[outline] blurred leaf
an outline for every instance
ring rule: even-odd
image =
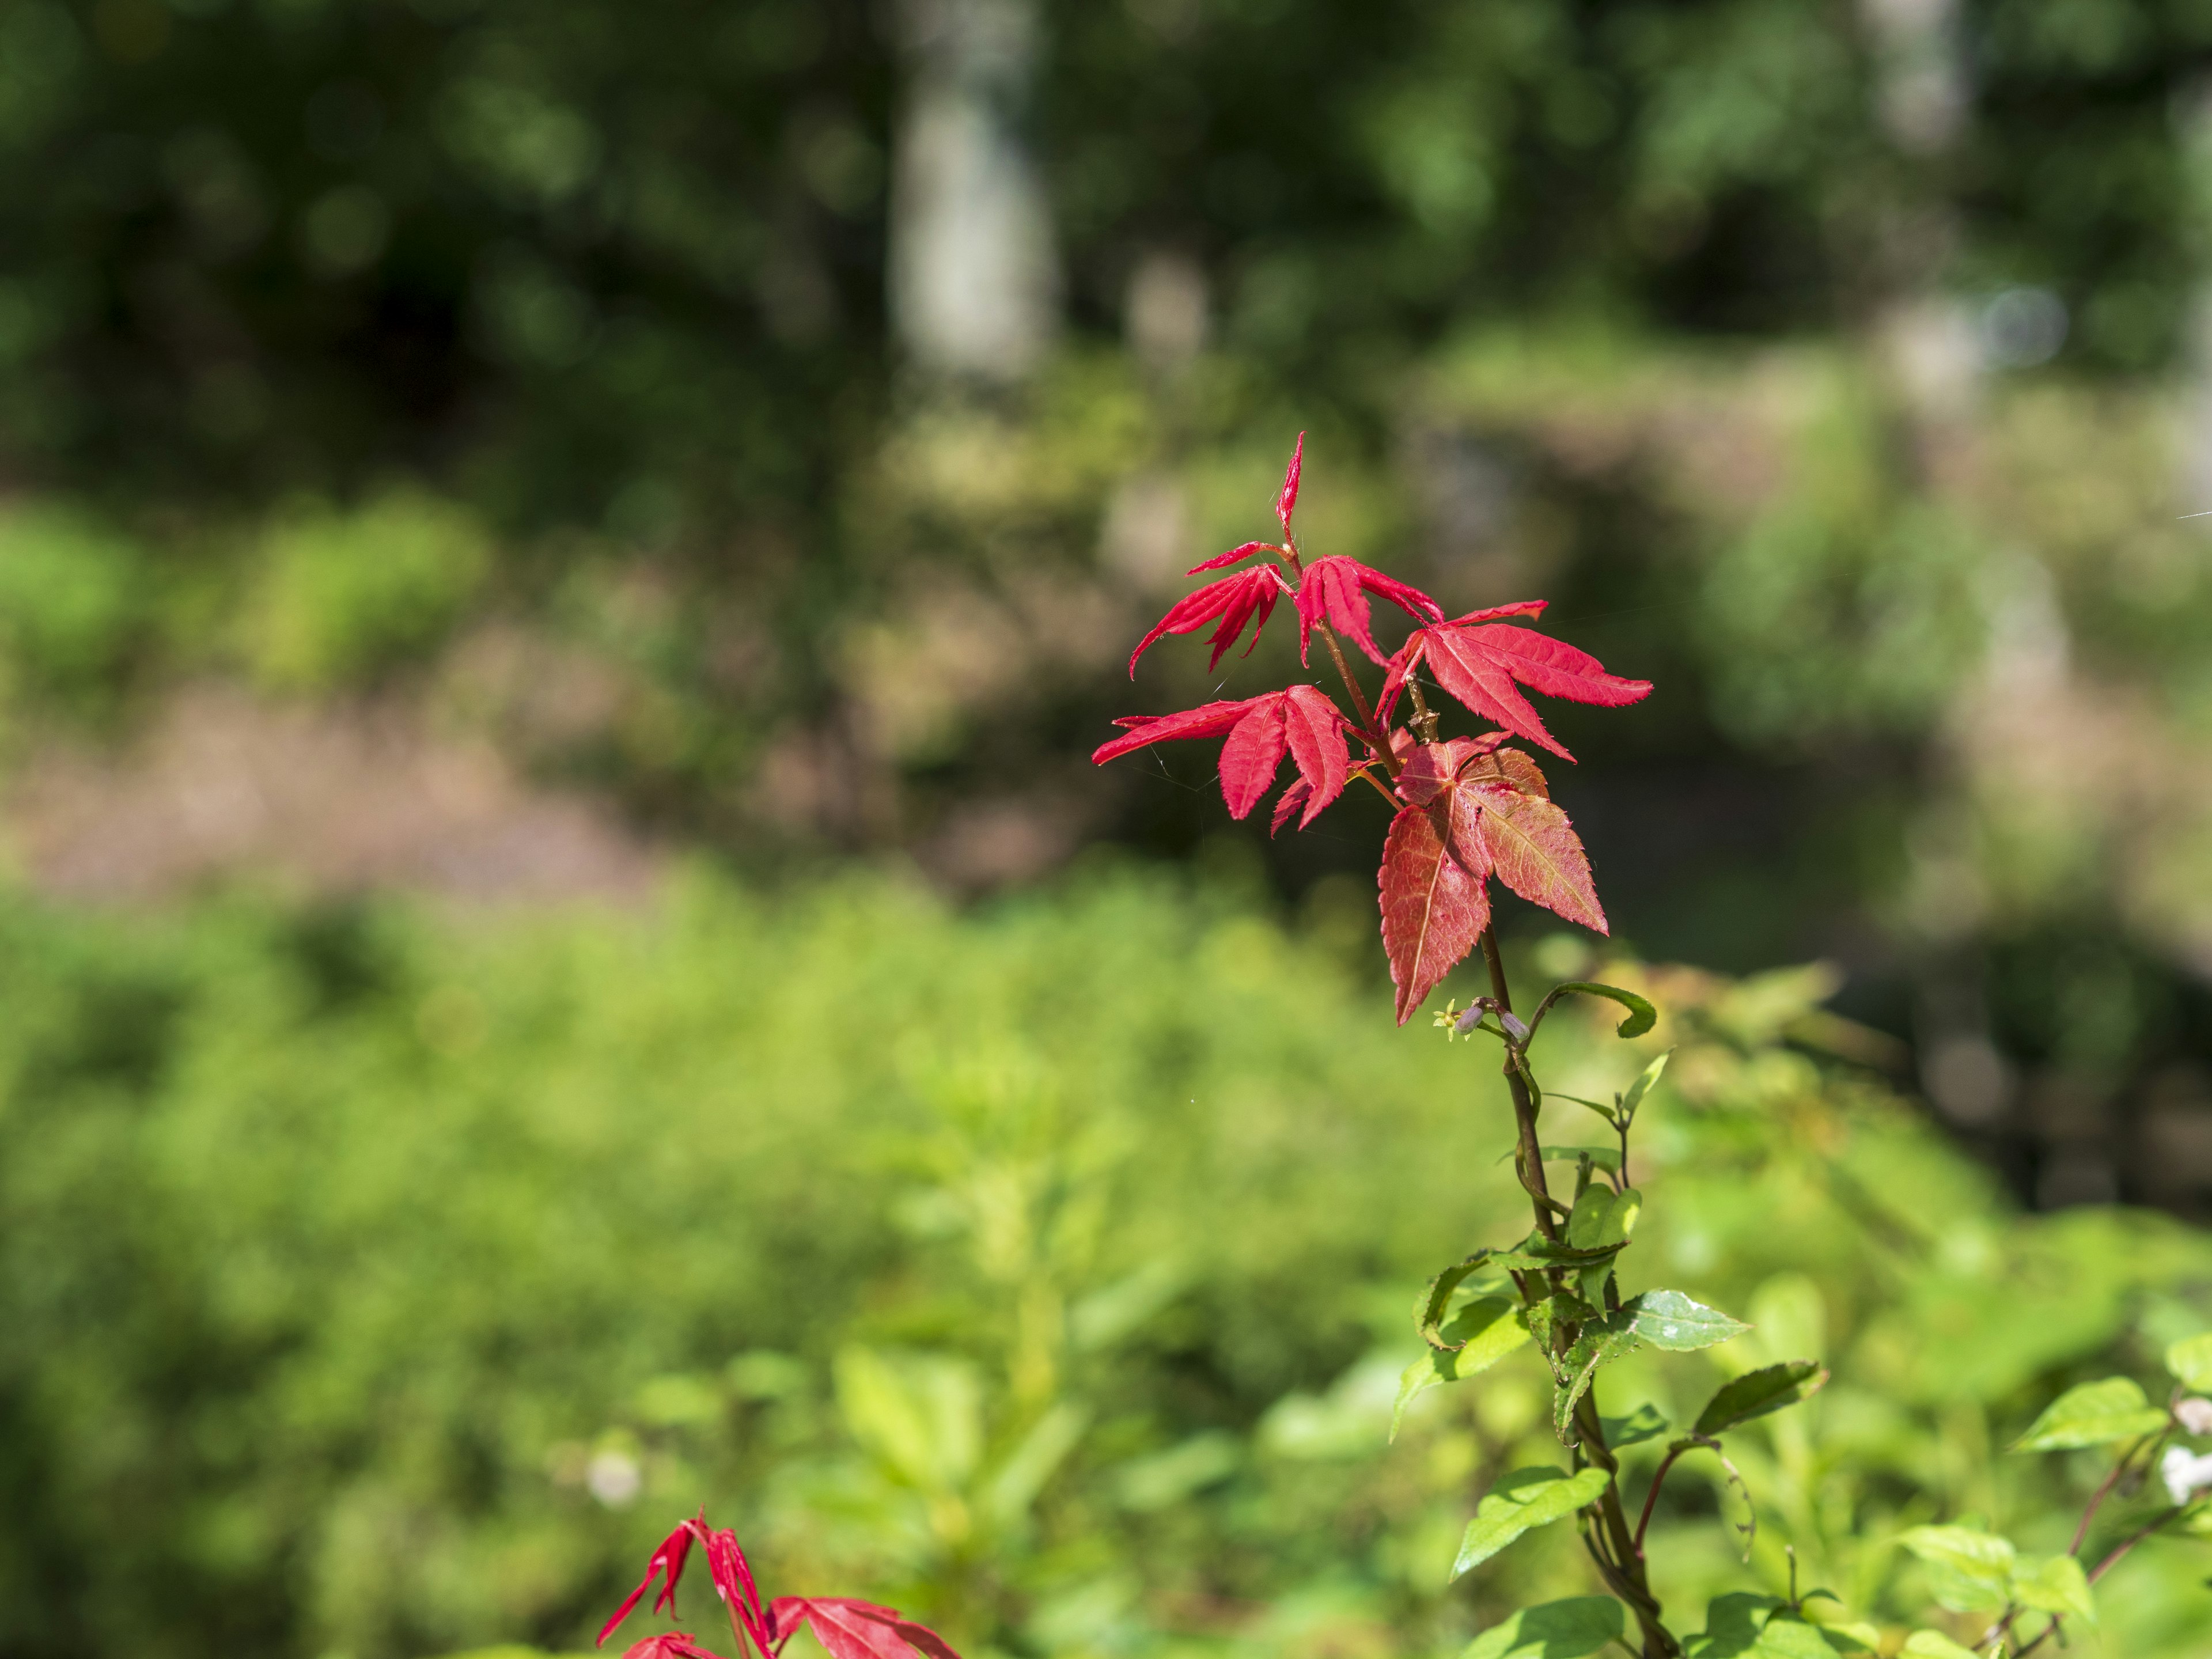
[[[1583,1596],[1551,1602],[1518,1611],[1480,1635],[1464,1650],[1460,1659],[1586,1659],[1623,1634],[1625,1613],[1621,1604],[1610,1596]]]
[[[1560,1520],[1597,1498],[1609,1481],[1604,1470],[1593,1468],[1571,1475],[1552,1467],[1518,1469],[1500,1478],[1479,1503],[1476,1516],[1468,1525],[1449,1576],[1455,1579],[1508,1547],[1525,1532]]]
[[[1012,1525],[1024,1518],[1048,1480],[1083,1437],[1090,1413],[1070,1401],[1061,1401],[1049,1408],[1017,1443],[984,1486],[984,1504],[993,1520],[1001,1526]]]
[[[1978,1656],[1942,1634],[1923,1629],[1911,1635],[1899,1652],[1901,1659],[1978,1659]]]
[[[2037,1561],[2021,1560],[2014,1566],[2010,1587],[2013,1598],[2026,1607],[2051,1613],[2094,1620],[2095,1615],[2093,1594],[2080,1561],[2070,1555],[2054,1555]]]
[[[2014,1556],[2014,1547],[2003,1538],[1959,1525],[1914,1527],[1900,1535],[1899,1542],[1923,1562],[1931,1594],[1943,1607],[1962,1612],[1993,1609],[2004,1606],[2010,1594]]]
[[[1601,1418],[1601,1422],[1608,1445],[1617,1450],[1664,1436],[1669,1425],[1667,1419],[1650,1403],[1646,1401],[1624,1418]]]
[[[2166,1352],[2165,1361],[2167,1370],[2193,1391],[2212,1390],[2212,1332],[2172,1343]]]
[[[2154,1434],[2166,1425],[2166,1413],[2149,1406],[2140,1386],[2127,1377],[2113,1377],[2073,1387],[2051,1403],[2010,1449],[2018,1453],[2083,1448]]]

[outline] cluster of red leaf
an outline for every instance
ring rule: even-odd
[[[1516,737],[1573,759],[1548,732],[1521,688],[1580,702],[1620,707],[1649,695],[1650,684],[1610,675],[1594,657],[1511,619],[1537,617],[1546,601],[1522,601],[1449,618],[1431,597],[1345,556],[1303,559],[1291,528],[1304,463],[1301,433],[1275,507],[1284,540],[1245,543],[1192,568],[1191,575],[1228,568],[1255,555],[1267,560],[1206,585],[1177,603],[1139,644],[1129,669],[1156,640],[1214,623],[1210,670],[1250,626],[1252,649],[1279,597],[1290,595],[1298,617],[1302,663],[1320,633],[1358,718],[1311,684],[1164,715],[1121,718],[1124,733],[1094,752],[1097,763],[1164,740],[1224,737],[1218,771],[1231,815],[1247,817],[1272,786],[1287,753],[1297,774],[1276,799],[1271,830],[1278,832],[1295,812],[1303,830],[1357,777],[1376,787],[1395,806],[1379,875],[1382,926],[1402,1024],[1444,975],[1473,950],[1491,921],[1487,883],[1492,874],[1519,895],[1601,933],[1607,930],[1582,844],[1529,756],[1500,745]],[[1425,667],[1438,689],[1499,730],[1443,742],[1417,686]],[[1418,624],[1398,651],[1386,656],[1374,640],[1370,595],[1397,606]],[[1338,641],[1347,638],[1386,673],[1380,693],[1370,708]],[[1417,711],[1408,725],[1393,724],[1409,687]],[[1355,765],[1348,738],[1365,750]]]
[[[645,1576],[600,1632],[598,1640],[602,1645],[659,1578],[652,1611],[673,1613],[675,1593],[695,1541],[705,1551],[710,1575],[728,1615],[741,1659],[757,1650],[760,1659],[775,1659],[798,1629],[805,1625],[833,1659],[959,1659],[954,1650],[935,1632],[890,1608],[847,1597],[779,1597],[763,1606],[748,1562],[732,1530],[708,1528],[702,1515],[680,1523],[651,1554]],[[720,1659],[684,1632],[649,1636],[629,1647],[623,1659]]]

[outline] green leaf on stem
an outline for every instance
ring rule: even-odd
[[[2055,1615],[2070,1615],[2087,1620],[2095,1619],[2093,1594],[2080,1561],[2071,1555],[2056,1555],[2038,1560],[2016,1562],[2010,1582],[2011,1597],[2025,1607]]]
[[[1629,1012],[1617,1029],[1617,1035],[1625,1039],[1640,1036],[1651,1030],[1656,1022],[1657,1011],[1647,1000],[1624,988],[1592,981],[1571,981],[1560,984],[1546,995],[1529,1024],[1532,1032],[1553,1003],[1568,994],[1576,993],[1601,997],[1613,1000]]]
[[[1866,1647],[1855,1634],[1831,1627],[1818,1626],[1782,1612],[1771,1616],[1750,1647],[1741,1650],[1742,1659],[1836,1659],[1839,1654],[1863,1652]]]
[[[1900,1534],[1899,1542],[1923,1564],[1930,1594],[1940,1605],[1954,1612],[1987,1611],[2003,1607],[2011,1595],[2014,1547],[2002,1537],[1962,1526],[1918,1526]]]
[[[1476,1638],[1463,1653],[1461,1659],[1587,1659],[1624,1634],[1624,1613],[1621,1603],[1609,1596],[1582,1596],[1522,1609]]]
[[[2033,1452],[2091,1447],[2157,1433],[2166,1424],[2167,1413],[2149,1405],[2140,1386],[2128,1377],[2112,1377],[2071,1388],[2050,1405],[2011,1449],[2014,1452]]]
[[[2199,1392],[2212,1390],[2212,1333],[2207,1333],[2172,1344],[2166,1351],[2165,1359],[2167,1369],[2191,1390]]]
[[[1625,1305],[1633,1312],[1638,1335],[1658,1348],[1674,1352],[1689,1352],[1717,1345],[1747,1332],[1752,1327],[1674,1290],[1656,1290],[1642,1292]]]
[[[1416,1308],[1417,1326],[1425,1341],[1432,1348],[1443,1351],[1453,1346],[1441,1335],[1441,1327],[1451,1297],[1461,1284],[1493,1258],[1494,1253],[1486,1249],[1478,1250],[1460,1262],[1443,1270],[1431,1280]]]
[[[1818,1391],[1828,1379],[1828,1371],[1814,1360],[1799,1360],[1766,1366],[1740,1376],[1720,1389],[1701,1412],[1694,1425],[1695,1434],[1714,1437],[1767,1413],[1799,1403]]]
[[[1670,1425],[1668,1419],[1648,1401],[1625,1417],[1601,1419],[1608,1446],[1616,1450],[1661,1437]]]
[[[1577,1269],[1601,1265],[1619,1253],[1624,1241],[1583,1248],[1565,1241],[1550,1240],[1539,1232],[1534,1232],[1509,1249],[1488,1253],[1491,1262],[1502,1268],[1520,1271],[1541,1271],[1554,1267]]]
[[[1674,1049],[1671,1048],[1652,1060],[1632,1084],[1620,1100],[1618,1115],[1624,1121],[1632,1120],[1645,1097],[1660,1079]]]
[[[1540,1466],[1506,1474],[1483,1498],[1467,1529],[1450,1577],[1455,1579],[1504,1549],[1527,1531],[1555,1522],[1597,1500],[1610,1480],[1605,1470],[1593,1467],[1571,1475],[1555,1468]]]
[[[1632,1187],[1616,1194],[1607,1188],[1593,1184],[1578,1197],[1569,1217],[1566,1230],[1569,1246],[1583,1250],[1619,1249],[1627,1243],[1641,1210],[1641,1194]]]
[[[1618,1146],[1566,1145],[1545,1146],[1540,1150],[1546,1162],[1572,1162],[1583,1157],[1589,1158],[1594,1166],[1608,1173],[1617,1173],[1620,1166],[1620,1153]],[[1510,1162],[1516,1153],[1510,1150],[1495,1161],[1500,1164]],[[1546,1097],[1550,1099],[1573,1098],[1554,1094]]]
[[[1638,1345],[1632,1316],[1623,1310],[1585,1322],[1574,1343],[1555,1368],[1560,1383],[1555,1393],[1554,1429],[1563,1443],[1572,1446],[1580,1439],[1572,1431],[1573,1410],[1602,1366],[1634,1351]]]
[[[1553,1356],[1554,1331],[1561,1324],[1578,1324],[1598,1317],[1598,1309],[1570,1292],[1558,1291],[1526,1310],[1526,1315],[1532,1334],[1544,1352],[1547,1362],[1558,1373],[1560,1362]]]
[[[1486,1370],[1529,1341],[1530,1333],[1522,1308],[1503,1298],[1486,1297],[1469,1303],[1441,1328],[1439,1334],[1445,1346],[1426,1348],[1403,1373],[1394,1410],[1389,1437],[1394,1443],[1410,1401],[1431,1387],[1468,1378]]]
[[[1932,1631],[1923,1630],[1913,1633],[1899,1650],[1899,1659],[1978,1659],[1978,1656],[1945,1636]]]

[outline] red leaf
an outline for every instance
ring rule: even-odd
[[[1288,697],[1282,692],[1254,700],[1250,712],[1231,731],[1220,753],[1218,769],[1224,796],[1233,817],[1241,819],[1249,813],[1271,785],[1286,748],[1284,708]]]
[[[916,1659],[917,1651],[933,1659],[960,1659],[955,1651],[933,1631],[906,1618],[896,1610],[848,1597],[780,1598],[770,1610],[780,1639],[787,1638],[801,1621],[808,1624],[833,1659]]]
[[[696,1644],[687,1632],[664,1632],[641,1639],[625,1651],[623,1659],[721,1659],[719,1656]]]
[[[1386,842],[1379,878],[1382,932],[1396,989],[1396,1019],[1401,1026],[1443,975],[1473,949],[1489,918],[1480,837],[1467,832],[1455,789],[1440,830],[1437,806],[1406,806],[1394,819]]]
[[[767,1659],[769,1637],[753,1573],[732,1530],[726,1528],[709,1531],[705,1530],[702,1519],[693,1523],[695,1531],[703,1534],[709,1569],[718,1591],[732,1614]]]
[[[1133,716],[1118,718],[1115,723],[1127,729],[1126,735],[1101,745],[1093,754],[1094,763],[1102,764],[1133,750],[1163,741],[1200,738],[1223,734],[1233,728],[1255,704],[1278,694],[1268,694],[1261,698],[1211,702],[1194,709],[1158,716]]]
[[[1459,792],[1480,800],[1479,832],[1498,876],[1518,895],[1603,934],[1610,931],[1595,894],[1586,854],[1564,811],[1548,799],[1498,784],[1472,781]]]
[[[1395,785],[1401,798],[1415,805],[1426,805],[1468,774],[1469,768],[1478,763],[1489,764],[1492,775],[1504,778],[1492,762],[1492,752],[1510,735],[1500,731],[1471,738],[1457,738],[1441,743],[1395,744],[1406,763]]]
[[[654,1599],[652,1610],[657,1613],[665,1607],[672,1610],[675,1591],[683,1573],[695,1534],[703,1534],[703,1509],[699,1518],[682,1522],[652,1552],[645,1575],[635,1589],[627,1596],[598,1635],[597,1644],[602,1644],[631,1613],[656,1578],[665,1574],[661,1588]]]
[[[1253,644],[1284,589],[1281,580],[1271,566],[1254,567],[1206,586],[1177,602],[1155,627],[1142,638],[1129,660],[1133,679],[1137,661],[1151,645],[1167,634],[1190,634],[1217,617],[1220,622],[1211,639],[1214,648],[1209,665],[1210,671],[1255,616]]]
[[[1286,690],[1284,723],[1290,751],[1310,796],[1299,827],[1303,829],[1341,793],[1349,780],[1349,756],[1343,732],[1345,722],[1335,703],[1315,686],[1293,685]]]
[[[1524,793],[1548,799],[1548,784],[1534,762],[1521,750],[1507,748],[1482,755],[1476,762],[1462,769],[1462,776],[1465,781],[1496,781]],[[1491,736],[1503,739],[1507,734],[1495,733]]]
[[[1252,554],[1275,551],[1274,545],[1255,541],[1238,545],[1192,568],[1185,574],[1193,575],[1227,567]]]
[[[1286,470],[1285,481],[1276,505],[1276,514],[1287,537],[1300,486],[1304,432],[1301,431],[1297,440],[1293,455]]]
[[[1304,777],[1297,777],[1287,785],[1279,797],[1272,815],[1270,830],[1271,838],[1278,833],[1291,814],[1305,803],[1310,793],[1310,787]]]
[[[1332,556],[1313,561],[1304,568],[1295,599],[1299,617],[1302,661],[1305,659],[1313,627],[1323,621],[1356,642],[1376,665],[1385,665],[1388,660],[1373,640],[1367,592],[1385,599],[1419,620],[1434,623],[1443,620],[1442,608],[1430,596],[1347,556]]]
[[[1391,662],[1379,703],[1386,716],[1405,682],[1425,659],[1443,689],[1472,711],[1571,760],[1571,753],[1553,738],[1514,682],[1547,694],[1582,702],[1620,706],[1649,695],[1650,684],[1610,675],[1589,654],[1522,626],[1477,623],[1477,617],[1533,613],[1542,602],[1525,602],[1416,630]]]

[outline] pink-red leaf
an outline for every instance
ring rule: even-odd
[[[1310,786],[1303,776],[1293,779],[1280,793],[1272,814],[1270,828],[1271,838],[1279,833],[1293,812],[1304,805],[1311,792]]]
[[[626,1650],[622,1659],[720,1659],[720,1656],[700,1645],[686,1632],[663,1632],[641,1639]]]
[[[1127,735],[1109,741],[1093,752],[1094,763],[1102,764],[1133,750],[1164,741],[1200,738],[1220,735],[1232,729],[1255,705],[1279,694],[1266,694],[1257,698],[1211,702],[1196,708],[1159,716],[1123,716],[1114,722],[1127,728]]]
[[[1351,639],[1378,665],[1389,661],[1374,641],[1367,593],[1383,598],[1420,621],[1432,623],[1443,621],[1442,608],[1425,593],[1345,556],[1331,556],[1313,561],[1304,568],[1295,601],[1299,617],[1302,661],[1305,659],[1313,628],[1323,622]]]
[[[1240,819],[1249,815],[1272,783],[1287,747],[1284,714],[1285,694],[1277,693],[1255,700],[1250,712],[1230,732],[1220,754],[1218,769],[1224,796],[1233,817]]]
[[[915,1659],[918,1651],[933,1659],[958,1659],[958,1656],[934,1631],[905,1618],[896,1610],[851,1598],[834,1597],[779,1598],[769,1611],[780,1644],[805,1622],[833,1659]]]
[[[1341,793],[1348,781],[1350,765],[1342,715],[1334,702],[1313,685],[1293,685],[1285,691],[1284,723],[1289,750],[1310,796],[1299,827],[1304,828]]]
[[[1253,645],[1283,590],[1281,580],[1271,566],[1259,566],[1242,571],[1202,587],[1177,602],[1155,627],[1142,638],[1129,660],[1133,679],[1137,661],[1149,647],[1166,634],[1189,634],[1218,617],[1218,624],[1210,640],[1214,647],[1208,668],[1213,667],[1249,622],[1253,624]]]
[[[1255,541],[1241,544],[1216,556],[1190,568],[1186,574],[1194,575],[1224,568],[1255,553],[1270,553],[1277,550],[1273,544]]]
[[[1489,915],[1479,838],[1467,833],[1451,801],[1407,806],[1399,811],[1389,831],[1379,876],[1382,931],[1396,991],[1396,1020],[1402,1025],[1438,981],[1474,948]]]
[[[652,1553],[644,1577],[603,1627],[596,1641],[601,1645],[632,1612],[657,1577],[662,1577],[661,1588],[653,1601],[653,1612],[673,1608],[675,1590],[682,1576],[695,1535],[703,1534],[703,1510],[699,1518],[681,1522]]]
[[[1541,602],[1525,602],[1416,630],[1392,660],[1379,703],[1388,711],[1407,678],[1424,660],[1444,690],[1470,710],[1571,760],[1571,753],[1553,738],[1514,682],[1575,701],[1617,707],[1649,695],[1650,684],[1610,675],[1589,655],[1522,626],[1476,622],[1480,617],[1534,612]]]
[[[1290,532],[1291,518],[1298,495],[1302,473],[1303,447],[1305,432],[1300,431],[1276,506],[1276,514],[1286,535]]]
[[[1603,934],[1610,931],[1595,893],[1586,854],[1565,813],[1548,799],[1499,784],[1472,781],[1460,793],[1480,800],[1479,832],[1497,875],[1520,896]]]

